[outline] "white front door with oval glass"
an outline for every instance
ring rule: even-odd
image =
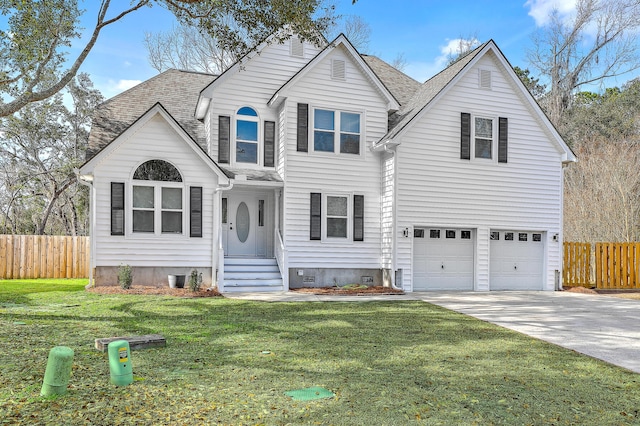
[[[230,197],[228,209],[228,243],[227,252],[229,256],[256,256],[256,236],[257,214],[257,200],[250,197],[244,197],[240,198]]]

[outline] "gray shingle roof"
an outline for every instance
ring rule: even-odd
[[[391,117],[390,122],[390,130],[381,141],[393,138],[449,84],[484,48],[490,42],[486,42],[474,50],[448,67],[425,82],[401,108],[398,112]]]
[[[417,81],[375,56],[361,54],[361,56],[386,87],[401,105],[404,105],[415,93],[420,88],[421,83]]]
[[[154,105],[159,102],[175,119],[194,140],[204,147],[207,143],[203,123],[194,118],[195,107],[200,91],[215,79],[216,75],[170,69],[106,101],[97,108],[94,116],[86,158],[89,159],[118,136]]]

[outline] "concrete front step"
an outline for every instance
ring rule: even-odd
[[[248,292],[279,291],[283,291],[283,281],[277,263],[275,259],[253,258],[225,258],[224,272],[224,292]]]

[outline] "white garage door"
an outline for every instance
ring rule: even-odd
[[[474,276],[474,235],[472,231],[467,229],[437,228],[414,228],[413,277],[413,291],[436,290],[473,290]]]
[[[520,231],[492,231],[490,235],[490,290],[541,290],[543,286],[544,243],[541,233]]]

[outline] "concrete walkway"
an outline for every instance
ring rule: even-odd
[[[420,300],[450,309],[594,357],[640,374],[640,301],[601,296],[561,292],[490,292],[486,293],[458,292],[411,293],[404,295],[358,296],[338,296],[303,294],[292,292],[250,293],[226,294],[228,298],[274,302],[293,302],[306,301],[321,302],[334,301],[349,302],[411,300]]]

